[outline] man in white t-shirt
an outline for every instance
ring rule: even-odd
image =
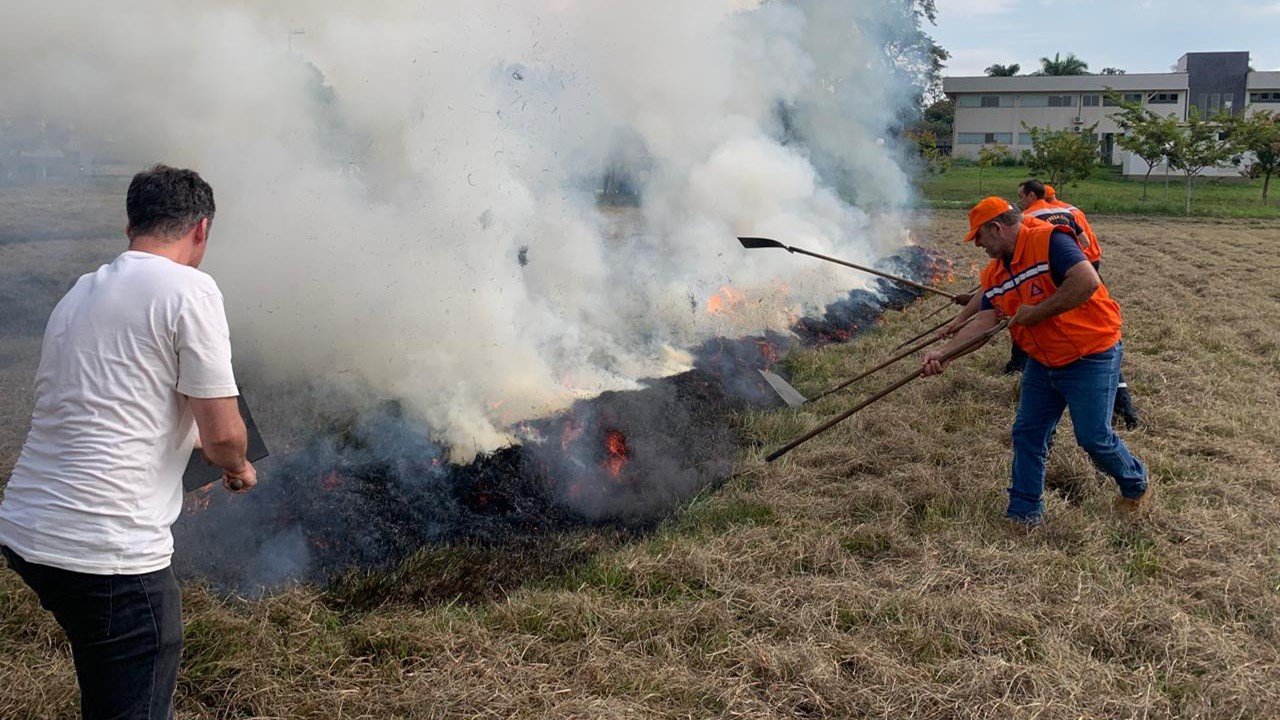
[[[196,269],[204,257],[215,206],[211,187],[195,172],[158,165],[133,177],[126,197],[129,249],[109,264],[81,277],[55,308],[47,324],[36,380],[31,428],[0,502],[0,550],[68,634],[73,652],[84,718],[169,719],[182,644],[181,596],[170,566],[173,544],[170,528],[182,509],[182,472],[195,443],[200,440],[206,459],[224,470],[223,484],[230,492],[245,493],[256,484],[256,472],[245,456],[248,435],[238,411],[223,297],[212,278]]]

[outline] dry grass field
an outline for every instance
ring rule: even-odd
[[[1112,514],[1113,485],[1093,471],[1064,423],[1051,455],[1045,527],[1026,535],[1002,525],[1017,379],[1000,375],[1008,340],[968,357],[937,379],[920,380],[772,465],[762,462],[765,452],[911,367],[895,367],[811,408],[755,413],[737,419],[757,445],[743,451],[734,477],[647,537],[627,539],[594,534],[548,539],[541,555],[470,548],[432,548],[389,575],[357,577],[328,588],[302,587],[257,601],[221,597],[196,585],[185,587],[187,641],[177,703],[182,718],[1039,718],[1270,718],[1280,715],[1280,358],[1280,221],[1154,219],[1093,217],[1105,250],[1103,274],[1126,316],[1126,372],[1146,424],[1123,437],[1150,468],[1159,493],[1153,513],[1136,521]],[[76,696],[70,656],[57,627],[12,572],[0,569],[0,718],[74,717]],[[848,345],[795,353],[786,361],[798,388],[808,392],[865,367],[915,331],[938,300],[925,300]],[[0,465],[11,466],[29,409],[30,353],[39,329],[0,341]],[[45,266],[44,251],[83,268],[116,244],[51,238],[41,243],[0,244],[2,282]],[[921,234],[957,262],[956,289],[971,287],[981,252],[960,244],[963,212],[935,215]],[[524,576],[517,586],[494,579]]]

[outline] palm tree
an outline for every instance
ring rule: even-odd
[[[1035,75],[1055,76],[1088,75],[1088,64],[1070,52],[1065,58],[1060,58],[1060,53],[1055,53],[1054,59],[1044,57],[1040,58],[1041,68]]]
[[[994,64],[985,69],[985,73],[990,77],[1009,77],[1016,76],[1020,69],[1020,64],[1014,63],[1008,65]]]

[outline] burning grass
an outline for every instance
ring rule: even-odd
[[[421,550],[392,571],[350,574],[324,587],[303,586],[256,601],[227,599],[198,585],[186,586],[187,642],[178,709],[190,718],[287,717],[609,717],[1224,718],[1270,718],[1280,706],[1280,561],[1277,451],[1280,446],[1280,295],[1274,288],[1280,225],[1268,222],[1194,222],[1095,218],[1106,250],[1102,272],[1126,313],[1126,370],[1147,426],[1124,437],[1149,465],[1161,492],[1153,515],[1134,523],[1111,514],[1112,486],[1094,473],[1064,426],[1051,456],[1046,527],[1028,536],[1001,525],[1016,383],[1000,375],[1006,344],[986,349],[934,380],[917,382],[770,466],[761,457],[788,438],[879,386],[896,368],[808,408],[737,414],[736,431],[748,439],[733,476],[655,530],[639,536],[583,529],[507,546],[448,545]],[[0,577],[0,717],[56,718],[74,714],[71,660],[54,624],[10,572]],[[792,353],[785,361],[801,391],[824,387],[865,367],[915,330],[937,299],[889,316],[854,343]],[[956,290],[971,287],[970,257],[958,243],[963,214],[935,216],[930,234],[957,260]]]

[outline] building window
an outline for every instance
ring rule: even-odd
[[[1123,102],[1142,104],[1145,97],[1145,93],[1125,93],[1123,96]],[[1103,105],[1109,107],[1115,107],[1119,105],[1109,97],[1104,97],[1103,101]]]
[[[1018,133],[1018,146],[1032,146],[1033,144],[1030,133]]]
[[[1149,104],[1177,104],[1179,100],[1179,94],[1175,92],[1173,93],[1152,93],[1147,100]]]
[[[967,108],[996,108],[1013,107],[1014,101],[1012,95],[960,95],[957,100],[958,107]]]
[[[958,133],[957,138],[957,144],[964,145],[970,145],[993,144],[998,143],[1007,145],[1012,143],[1013,133]]]
[[[1063,107],[1072,108],[1076,107],[1075,97],[1071,95],[1054,95],[1048,97],[1048,107]]]
[[[1101,96],[1097,95],[1083,95],[1081,99],[1082,100],[1081,105],[1084,107],[1098,107],[1101,103]]]
[[[1264,91],[1262,92],[1254,92],[1250,93],[1250,103],[1280,103],[1280,91]]]

